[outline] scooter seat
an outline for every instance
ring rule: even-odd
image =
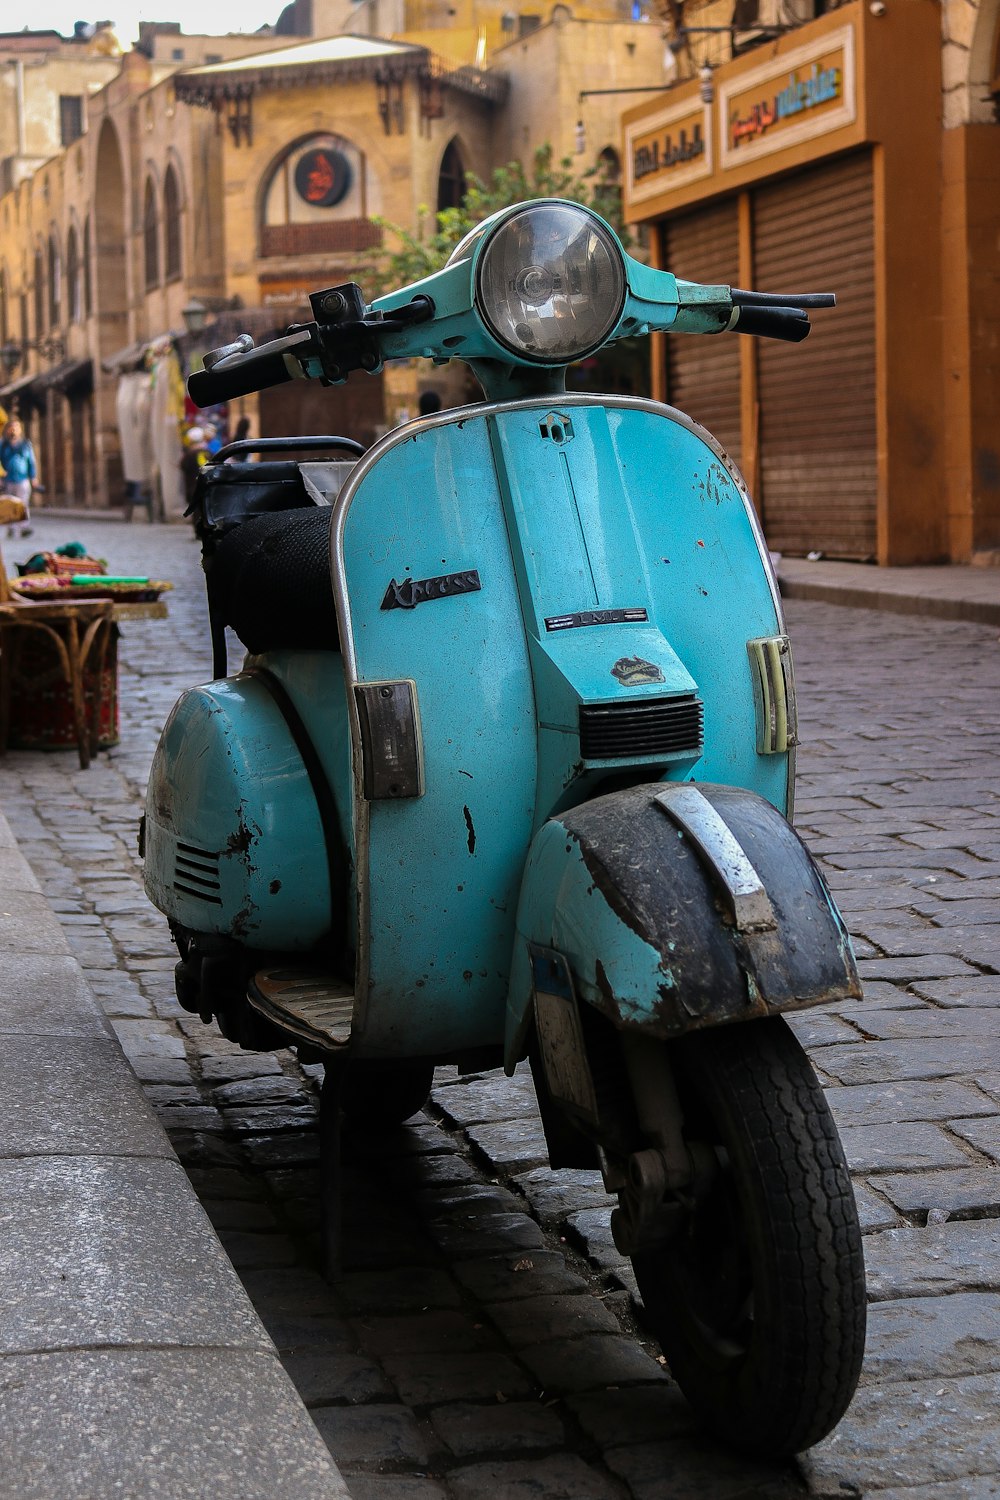
[[[245,647],[254,654],[277,648],[340,649],[331,582],[330,549],[331,510],[323,507],[253,516],[219,538],[205,557],[208,597],[213,616],[232,629]]]

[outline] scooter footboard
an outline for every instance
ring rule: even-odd
[[[621,1028],[639,1028],[651,1036],[670,1038],[694,1029],[862,995],[849,936],[818,868],[796,832],[769,802],[744,789],[706,784],[660,782],[610,794],[550,819],[535,836],[522,886],[507,1016],[506,1055],[509,1068],[524,1054],[534,1011],[545,1025],[538,996],[576,995]]]

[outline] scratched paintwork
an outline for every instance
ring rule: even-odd
[[[548,822],[535,838],[529,855],[517,919],[517,942],[523,949],[514,966],[507,1020],[506,1054],[509,1068],[522,1056],[533,996],[526,958],[530,945],[558,951],[570,962],[578,995],[617,1023],[665,1038],[704,1027],[861,995],[850,940],[819,872],[797,834],[765,800],[740,789],[703,785],[700,789],[722,815],[767,888],[777,925],[773,932],[740,931],[732,920],[710,869],[694,845],[656,803],[656,783],[600,798]]]

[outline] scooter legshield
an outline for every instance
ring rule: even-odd
[[[546,822],[534,839],[521,891],[506,1038],[508,1069],[523,1055],[538,992],[565,994],[569,975],[576,995],[621,1028],[636,1028],[665,1039],[696,1029],[862,994],[848,934],[817,867],[793,828],[768,801],[743,789],[705,784],[660,782],[602,796]]]

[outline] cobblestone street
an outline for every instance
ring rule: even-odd
[[[168,620],[127,622],[120,642],[122,743],[81,773],[75,755],[11,752],[0,765],[2,808],[308,1409],[358,1500],[779,1500],[798,1495],[877,1495],[882,1500],[971,1500],[1000,1494],[1000,784],[1000,645],[996,628],[793,601],[786,607],[797,669],[801,736],[796,824],[821,862],[856,940],[866,999],[792,1018],[827,1090],[856,1180],[872,1302],[865,1370],[855,1403],[834,1435],[793,1465],[756,1465],[701,1439],[642,1324],[630,1271],[611,1245],[608,1204],[597,1173],[549,1172],[529,1076],[439,1074],[427,1111],[384,1141],[350,1141],[347,1149],[344,1276],[332,1286],[319,1275],[317,1107],[322,1068],[299,1065],[293,1053],[246,1054],[176,1005],[167,924],[144,898],[135,838],[146,776],[163,719],[182,688],[211,674],[198,550],[188,529],[38,516],[31,541],[7,541],[8,565],[40,548],[80,539],[116,573],[151,573],[174,581]]]

